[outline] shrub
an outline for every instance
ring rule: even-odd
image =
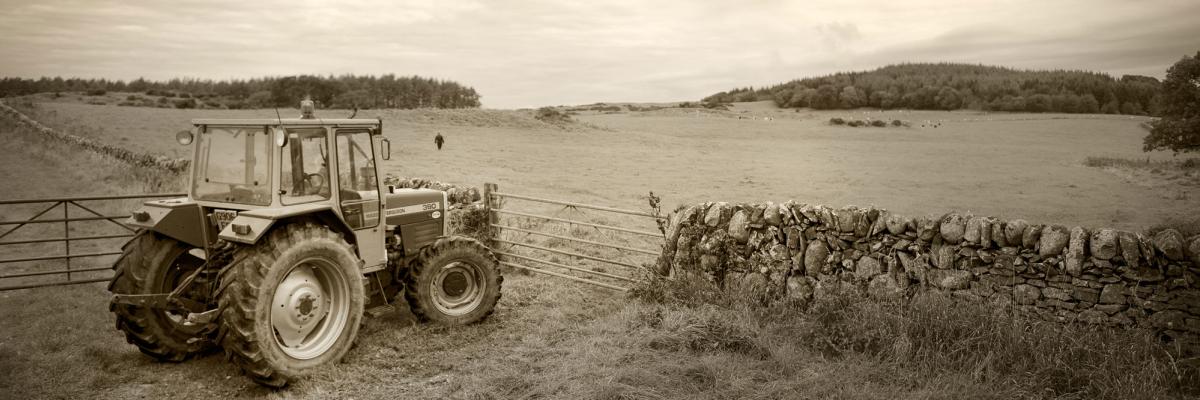
[[[903,125],[903,122],[899,120],[893,120],[891,123],[891,125],[895,127],[899,127]]]
[[[128,101],[135,101],[139,99],[139,97],[135,95],[130,95],[126,97],[127,102]]]
[[[844,119],[836,117],[829,119],[829,123],[833,125],[843,125],[847,122]]]
[[[536,110],[534,117],[539,120],[546,122],[553,123],[569,122],[571,120],[569,116],[561,112],[557,108],[551,107],[543,107]]]
[[[185,99],[189,99],[193,97],[188,93],[181,93],[180,92],[179,97]]]
[[[174,107],[178,109],[189,109],[197,107],[197,102],[193,99],[187,99],[177,100],[173,102]]]
[[[91,96],[101,96],[106,94],[108,92],[104,89],[90,89],[86,91],[86,95]]]
[[[887,125],[886,121],[880,120],[872,120],[870,124],[875,127],[886,127]]]
[[[852,127],[861,127],[865,125],[865,122],[860,120],[851,120],[846,124]]]

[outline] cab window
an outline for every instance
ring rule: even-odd
[[[283,204],[288,205],[329,199],[331,194],[328,160],[328,146],[325,128],[292,128],[287,130],[287,140],[282,150],[280,196]]]
[[[340,130],[336,136],[336,145],[337,149],[339,193],[343,215],[353,229],[374,227],[378,224],[380,207],[372,143],[369,131],[357,129],[355,130]]]
[[[270,161],[270,150],[269,135],[265,128],[220,127],[208,126],[203,128],[198,138],[199,154],[198,165],[194,169],[193,192],[196,199],[210,201],[250,205],[269,205],[271,200],[268,166]]]

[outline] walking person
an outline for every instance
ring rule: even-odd
[[[444,138],[440,132],[435,136],[435,137],[434,141],[439,151],[440,149],[441,151],[444,142]]]

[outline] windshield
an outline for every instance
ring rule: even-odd
[[[270,141],[268,132],[264,127],[247,128],[225,127],[209,127],[199,134],[199,152],[198,163],[194,169],[195,173],[193,191],[195,199],[251,205],[269,205],[271,201],[269,174]]]

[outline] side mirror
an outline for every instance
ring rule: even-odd
[[[387,138],[382,138],[380,143],[380,147],[382,155],[383,160],[390,160],[390,142]]]
[[[195,137],[194,133],[190,130],[184,130],[176,133],[176,139],[179,144],[184,146],[189,145],[193,142]]]
[[[274,142],[277,147],[284,147],[287,142],[287,134],[285,130],[281,127],[275,127],[273,130]]]

